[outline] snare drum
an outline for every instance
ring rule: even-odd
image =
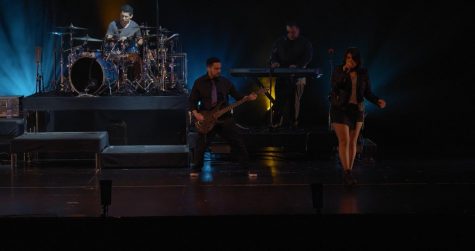
[[[102,52],[101,50],[98,50],[94,51],[85,51],[80,54],[81,57],[98,58],[102,58]]]
[[[117,55],[131,53],[137,53],[137,55],[140,51],[138,47],[137,43],[134,38],[128,38],[123,41],[114,39],[106,39],[103,45],[103,48],[106,55],[110,54]]]

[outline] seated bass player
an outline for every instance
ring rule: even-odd
[[[216,134],[220,135],[224,139],[229,142],[234,151],[237,155],[237,158],[242,166],[249,168],[249,176],[256,176],[255,172],[249,165],[249,158],[248,153],[238,129],[231,114],[228,112],[222,115],[218,123],[211,126],[203,126],[206,130],[202,130],[201,124],[206,124],[208,116],[205,115],[221,106],[228,106],[228,96],[230,95],[240,103],[247,101],[251,101],[257,99],[257,94],[253,92],[247,96],[244,96],[239,93],[231,81],[221,76],[221,63],[219,59],[214,57],[207,60],[207,73],[196,80],[192,89],[189,100],[189,106],[194,118],[197,122],[198,136],[195,153],[194,165],[190,173],[191,176],[199,176],[204,163],[204,152],[209,143],[209,139]],[[202,105],[198,106],[199,102]]]

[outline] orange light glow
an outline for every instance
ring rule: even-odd
[[[259,80],[265,88],[271,89],[270,88],[270,82],[271,84],[270,78],[266,77],[262,77],[264,78],[259,78]],[[272,78],[272,88],[271,95],[275,100],[275,86],[276,78]],[[265,99],[266,105],[266,109],[268,112],[271,108],[271,103],[269,99]]]
[[[101,14],[102,24],[104,30],[104,34],[106,33],[109,23],[113,21],[114,20],[118,19],[121,12],[121,6],[127,3],[126,2],[125,0],[102,0],[98,2],[98,7],[99,9]]]

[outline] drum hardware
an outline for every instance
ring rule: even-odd
[[[178,57],[174,50],[175,41],[180,34],[172,34],[167,28],[147,26],[143,25],[138,27],[142,30],[143,45],[138,46],[135,38],[120,39],[116,37],[108,38],[103,40],[86,35],[80,35],[76,33],[88,29],[71,25],[63,27],[57,27],[58,31],[50,33],[60,38],[61,46],[60,50],[61,54],[59,58],[61,71],[60,80],[60,92],[73,92],[81,96],[113,95],[118,94],[133,95],[140,91],[147,93],[164,92],[174,89],[186,78],[186,57],[184,61],[177,61]],[[103,43],[100,50],[89,50],[88,43]],[[69,38],[69,46],[65,48],[65,40]],[[80,45],[73,45],[78,41],[83,41]],[[178,68],[185,72],[176,72]],[[158,34],[150,34],[154,31]],[[64,56],[68,57],[65,61]]]
[[[67,65],[68,73],[70,72],[70,69],[75,59],[72,55],[72,51],[74,50],[73,41],[73,36],[75,32],[87,30],[87,28],[79,27],[75,26],[71,23],[69,26],[57,27],[55,28],[62,31],[58,32],[51,32],[52,35],[61,37],[60,38],[60,92],[71,92],[70,84],[66,83],[66,79],[64,75],[66,71],[65,72],[64,65],[64,54],[67,50],[64,50],[64,36],[69,36],[69,47],[71,51],[69,52]],[[55,66],[57,59],[55,54]]]
[[[148,31],[144,31],[144,37],[143,41],[144,41],[142,48],[142,52],[143,58],[141,77],[137,82],[137,83],[141,88],[143,90],[147,93],[150,93],[151,89],[151,86],[158,80],[152,75],[154,75],[151,68],[152,64],[152,61],[154,61],[154,56],[152,52],[149,47],[149,40],[150,36]],[[143,86],[139,84],[143,82]],[[151,27],[149,28],[153,28],[155,27]]]
[[[120,56],[118,61],[116,64],[119,68],[119,72],[120,76],[117,82],[116,89],[116,93],[121,94],[133,94],[138,89],[134,84],[135,81],[131,81],[129,78],[131,74],[129,74],[130,67],[133,67],[131,60],[127,59],[128,55],[124,55]]]
[[[42,47],[36,47],[35,50],[35,54],[36,72],[36,93],[42,93],[43,91],[43,85],[42,66]]]

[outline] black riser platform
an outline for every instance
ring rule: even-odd
[[[189,155],[190,157],[188,146],[184,145],[142,145],[140,146],[111,146],[105,149],[101,155],[102,167],[105,168],[149,168],[172,167],[182,167],[184,168],[189,167]]]

